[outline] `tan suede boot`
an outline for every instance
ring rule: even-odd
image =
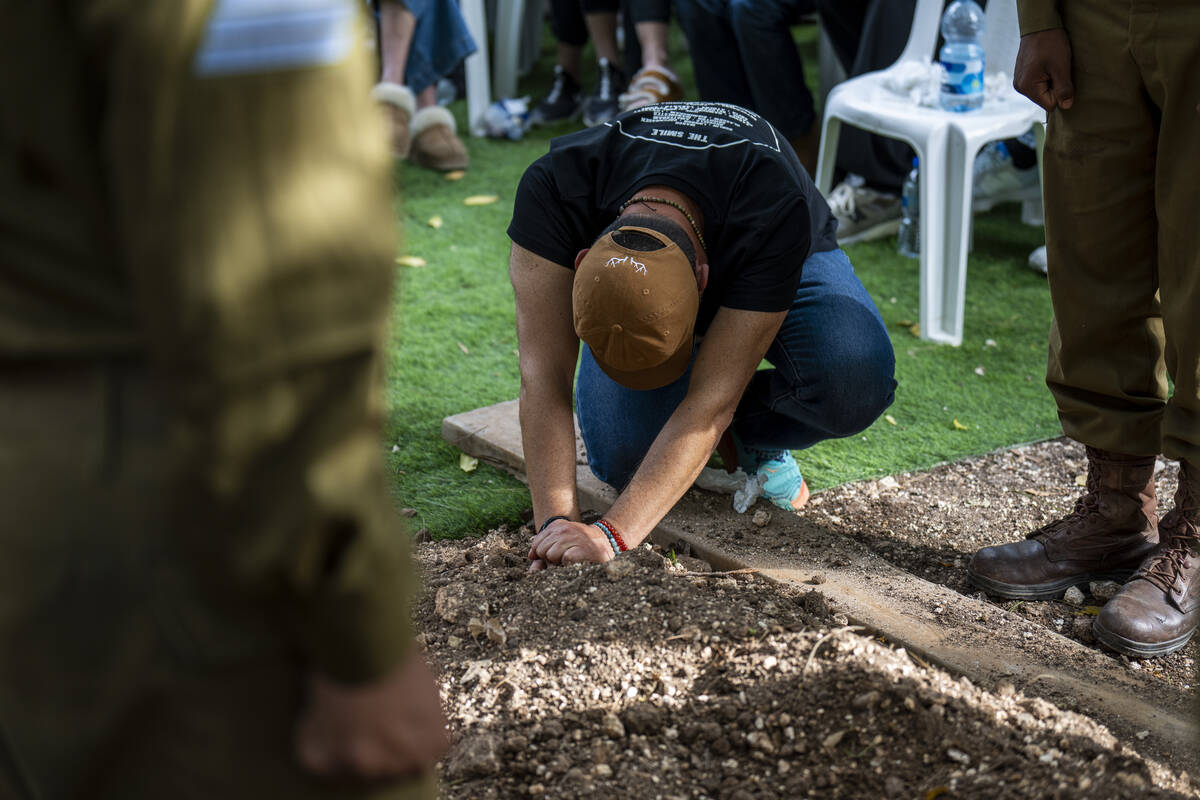
[[[469,160],[465,144],[457,137],[455,119],[446,109],[439,106],[430,106],[419,110],[413,118],[412,127],[413,144],[410,159],[416,165],[439,171],[448,171],[467,168]]]
[[[1100,580],[1126,580],[1158,543],[1155,489],[1153,479],[1155,456],[1129,456],[1088,447],[1089,466],[1086,490],[1071,513],[1030,533],[1024,541],[983,548],[974,555],[968,569],[969,581],[990,594],[1017,599],[1047,599],[1060,597],[1070,586]]]
[[[393,83],[384,82],[378,84],[372,89],[371,96],[373,100],[383,105],[389,121],[392,152],[396,158],[407,158],[410,150],[410,123],[415,110],[415,99],[409,87]]]
[[[1116,596],[1104,606],[1094,623],[1093,629],[1098,641],[1115,651],[1137,657],[1165,655],[1184,647],[1200,625],[1200,468],[1183,461],[1173,509],[1165,515],[1160,525],[1161,545],[1148,557]]]

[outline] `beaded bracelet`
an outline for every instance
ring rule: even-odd
[[[627,551],[627,547],[617,527],[609,520],[602,518],[591,524],[602,530],[609,539],[615,553],[619,553]]]
[[[545,520],[539,528],[538,533],[542,532],[552,523],[559,520],[570,521],[568,517],[563,515],[554,515]]]

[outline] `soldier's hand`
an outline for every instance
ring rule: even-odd
[[[1019,92],[1048,111],[1057,108],[1068,109],[1073,105],[1074,90],[1071,73],[1071,46],[1065,30],[1058,28],[1022,35],[1015,64],[1013,86]]]
[[[309,704],[300,717],[296,730],[296,748],[299,761],[307,769],[322,776],[344,776],[375,780],[416,776],[431,769],[448,747],[446,722],[435,680],[421,653],[414,647],[402,663],[376,682],[361,686],[345,686],[315,673],[311,676]]]
[[[532,572],[553,564],[588,563],[602,563],[611,560],[615,554],[605,534],[596,526],[564,520],[557,520],[532,538],[529,554]]]

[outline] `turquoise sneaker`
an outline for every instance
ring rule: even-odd
[[[737,449],[738,464],[748,473],[753,466],[763,486],[763,495],[775,505],[786,510],[800,510],[808,501],[810,492],[795,460],[789,450],[767,450],[745,447],[737,436],[732,435],[733,442]]]

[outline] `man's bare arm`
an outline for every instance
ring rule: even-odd
[[[521,377],[520,420],[527,475],[532,499],[535,525],[556,514],[578,519],[579,511],[576,490],[576,456],[572,402],[572,388],[579,348],[572,322],[571,299],[574,272],[513,244],[510,255],[510,278],[514,288]]]
[[[630,548],[643,541],[699,475],[732,417],[745,389],[787,314],[743,311],[721,308],[703,341],[694,366],[687,395],[659,434],[627,488],[604,516],[617,527]],[[600,530],[576,523],[556,522],[532,542],[531,557],[559,563],[608,560],[612,552]]]

